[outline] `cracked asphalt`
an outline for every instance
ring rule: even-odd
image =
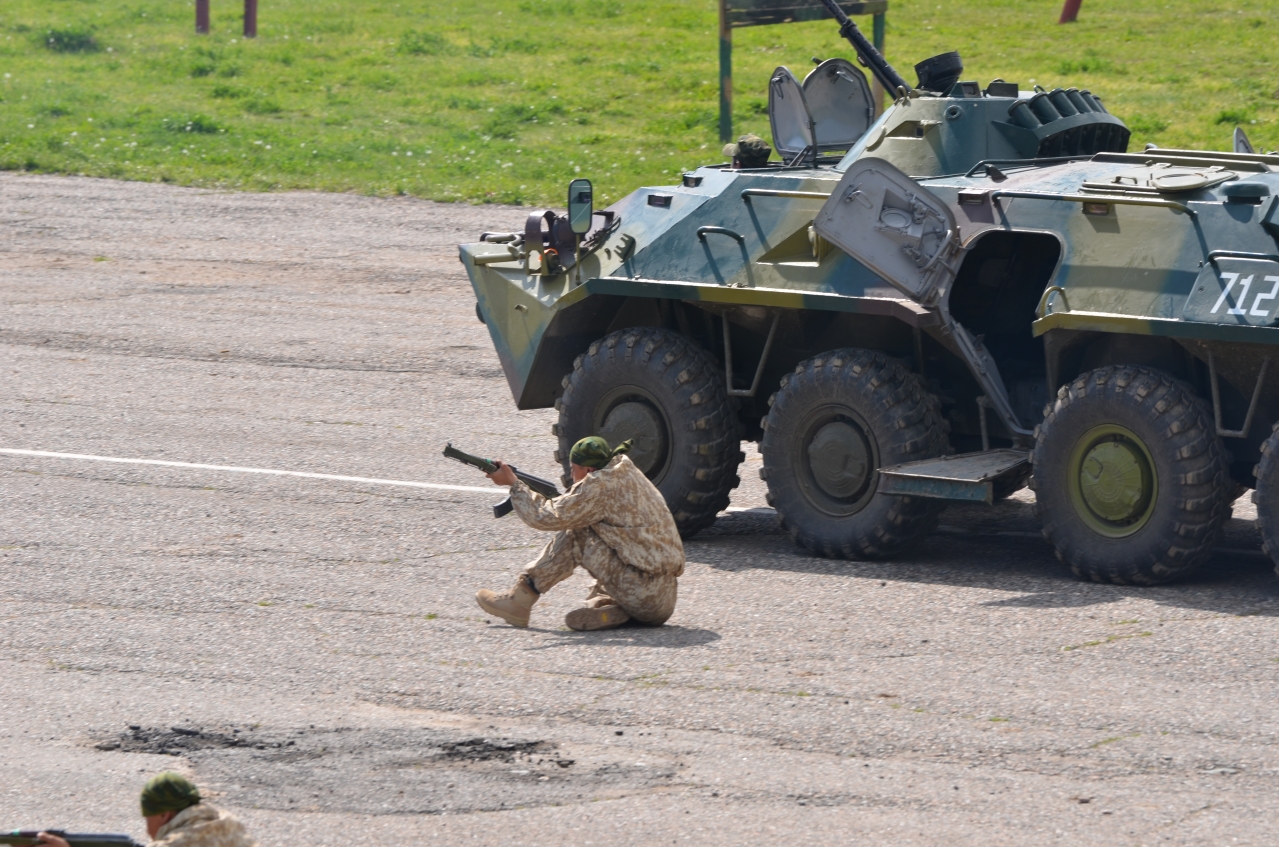
[[[561,626],[589,583],[577,576],[545,596],[526,631],[487,620],[471,599],[478,587],[505,588],[544,539],[512,519],[492,519],[493,494],[0,454],[0,826],[143,833],[136,794],[149,773],[177,768],[241,817],[263,845],[384,841],[482,844],[712,844],[1111,845],[1272,844],[1278,806],[1279,590],[1243,497],[1210,565],[1190,582],[1148,590],[1073,580],[1039,536],[1026,491],[994,507],[950,508],[939,531],[908,557],[889,562],[834,562],[795,550],[764,506],[757,452],[751,446],[732,510],[690,542],[678,610],[668,626],[574,634]],[[103,180],[0,174],[0,447],[476,486],[485,480],[439,454],[446,441],[554,477],[550,410],[516,412],[454,249],[483,230],[518,228],[529,210],[318,194],[233,194]]]

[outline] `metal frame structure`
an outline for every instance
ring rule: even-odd
[[[834,17],[821,0],[719,0],[720,113],[719,126],[720,141],[732,141],[732,29],[742,27],[824,19]],[[873,15],[872,41],[876,49],[882,53],[884,46],[888,0],[860,0],[856,2],[839,1],[838,5],[846,15]],[[877,116],[880,111],[885,89],[876,78],[872,85]]]

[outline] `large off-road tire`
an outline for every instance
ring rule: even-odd
[[[1036,432],[1031,486],[1036,496],[1035,510],[1042,522],[1044,537],[1054,545],[1059,559],[1078,576],[1098,582],[1146,585],[1164,583],[1187,575],[1207,559],[1226,515],[1229,480],[1227,457],[1206,406],[1185,384],[1158,370],[1135,366],[1109,366],[1086,373],[1060,389]]]
[[[875,558],[899,551],[934,528],[944,501],[878,493],[878,468],[943,455],[949,450],[946,426],[939,413],[939,402],[902,363],[879,353],[860,349],[839,349],[808,359],[784,378],[763,421],[761,477],[768,483],[768,502],[777,510],[782,524],[798,545],[831,558]]]
[[[595,342],[575,360],[573,371],[564,378],[562,396],[554,405],[560,416],[553,428],[559,446],[554,457],[563,465],[568,485],[569,451],[576,441],[589,435],[600,435],[613,445],[633,438],[630,458],[661,491],[684,538],[712,524],[718,513],[728,506],[730,492],[740,481],[735,471],[743,458],[735,415],[726,391],[724,373],[707,353],[683,336],[658,328],[633,328],[615,332]]]
[[[1279,424],[1276,424],[1271,434],[1261,446],[1261,459],[1254,469],[1254,475],[1257,481],[1252,496],[1252,501],[1256,507],[1258,528],[1261,534],[1263,550],[1268,554],[1276,565],[1276,571],[1279,572]]]

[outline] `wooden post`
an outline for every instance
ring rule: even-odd
[[[719,5],[720,20],[719,25],[720,103],[719,134],[721,143],[732,141],[732,72],[731,67],[732,33],[729,18],[729,0],[720,0]]]
[[[1081,6],[1082,0],[1065,0],[1065,1],[1058,24],[1071,23],[1075,22]]]
[[[255,38],[257,35],[257,14],[258,0],[245,0],[244,9],[243,34],[245,38]]]
[[[196,17],[195,28],[197,34],[207,34],[209,31],[209,0],[196,0],[195,7],[195,13]]]

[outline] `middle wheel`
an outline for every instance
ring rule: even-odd
[[[934,527],[943,501],[878,493],[879,468],[943,455],[950,449],[937,399],[923,388],[917,377],[896,361],[875,352],[851,348],[832,351],[803,362],[783,380],[779,391],[771,398],[761,448],[770,500],[795,543],[825,556],[847,558],[885,556],[900,549]]]

